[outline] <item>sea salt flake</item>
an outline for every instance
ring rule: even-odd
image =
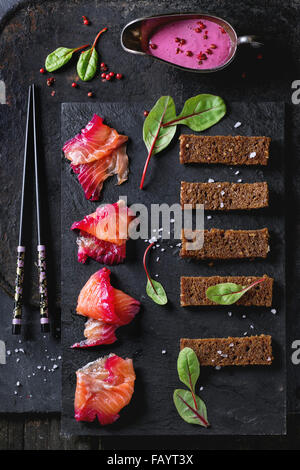
[[[222,367],[218,365],[215,367],[216,370],[220,370],[221,368]]]
[[[21,384],[18,380],[16,383],[17,388],[18,387],[22,386],[21,385]]]
[[[213,183],[214,181],[214,179],[210,178],[208,179],[208,183]]]
[[[254,325],[250,325],[250,329],[254,329]]]
[[[237,182],[240,183],[242,182],[242,179],[238,179]]]
[[[268,356],[267,361],[271,361],[271,357],[269,357]]]
[[[238,175],[240,172],[238,169],[235,173],[235,175]]]
[[[247,334],[247,332],[244,332],[243,335],[246,336]]]
[[[58,368],[58,365],[54,364],[53,367],[54,370]]]
[[[220,204],[221,209],[222,208],[224,207],[224,203],[222,201]]]
[[[255,158],[256,154],[256,152],[251,152],[249,156],[249,158],[252,158],[250,159]]]
[[[160,352],[164,355],[165,355],[167,351],[164,349]]]
[[[229,347],[233,347],[234,345],[234,343],[230,343],[229,346]]]
[[[242,123],[238,121],[238,123],[237,121],[234,125],[234,128],[236,128],[240,127]]]
[[[204,387],[202,386],[198,389],[201,391],[203,391]]]
[[[7,352],[8,357],[9,356],[11,355],[11,351],[9,349]]]
[[[157,263],[160,259],[158,256],[156,259],[156,261]]]
[[[17,358],[16,361],[17,363],[20,362],[20,358]]]
[[[164,252],[165,250],[165,248],[161,248],[161,252]]]
[[[242,314],[242,318],[245,319],[246,317],[245,313],[243,316]]]
[[[225,193],[225,191],[223,190],[219,193],[223,196]]]
[[[211,214],[210,216],[209,214],[207,217],[207,220],[211,220],[212,218]]]
[[[154,235],[152,238],[148,240],[150,244],[157,241],[157,239]]]
[[[277,310],[275,309],[271,309],[271,313],[274,314],[278,313],[277,312]]]
[[[228,316],[231,317],[232,316],[232,312],[228,312]]]

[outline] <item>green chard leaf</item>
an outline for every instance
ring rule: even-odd
[[[159,282],[154,280],[151,278],[151,283],[149,279],[148,279],[146,287],[146,292],[149,297],[156,303],[160,305],[166,305],[168,301],[166,293],[163,287]],[[152,281],[152,286],[151,284]]]
[[[195,391],[195,386],[200,374],[200,367],[198,359],[193,349],[186,347],[180,351],[177,362],[177,367],[179,379],[192,391]]]
[[[229,305],[233,304],[239,300],[245,293],[258,284],[264,281],[264,277],[254,282],[248,286],[243,286],[233,283],[222,283],[209,287],[206,291],[206,297],[217,304],[222,305]]]
[[[162,96],[156,103],[145,120],[143,128],[143,139],[148,151],[152,150],[152,155],[156,154],[160,152],[169,145],[176,132],[176,125],[169,126],[168,128],[163,128],[162,124],[175,118],[176,112],[174,100],[169,96]]]
[[[169,96],[162,96],[156,103],[145,120],[143,128],[143,138],[148,151],[148,154],[144,168],[140,184],[140,189],[143,189],[147,169],[152,155],[159,153],[167,147],[173,138],[176,132],[176,128],[178,124],[183,124],[195,131],[202,131],[216,124],[226,113],[226,107],[225,103],[221,97],[208,94],[201,94],[187,100],[184,105],[183,109],[179,116],[176,116],[176,111],[173,99]]]
[[[45,63],[45,67],[48,72],[52,72],[60,68],[70,61],[72,57],[73,53],[88,46],[89,45],[85,45],[78,48],[72,48],[60,47],[58,48],[47,56]]]
[[[77,72],[79,76],[82,81],[88,81],[92,79],[95,75],[97,70],[98,58],[98,54],[96,50],[94,49],[90,49],[88,50],[83,52],[80,56],[77,65]]]
[[[89,50],[85,51],[81,54],[77,64],[77,72],[79,76],[82,81],[90,81],[95,75],[97,71],[98,59],[98,54],[95,48],[97,42],[99,38],[103,33],[103,32],[107,31],[107,28],[103,28],[97,35],[92,46]]]
[[[204,427],[208,427],[209,425],[207,418],[207,412],[205,404],[198,396],[192,394],[190,391],[181,389],[176,389],[173,394],[173,398],[175,406],[179,414],[183,420],[190,424],[194,424],[199,425]]]
[[[226,112],[226,105],[223,99],[218,96],[207,94],[200,94],[187,100],[180,114],[175,118],[174,123],[179,124],[184,124],[194,131],[202,131],[207,129],[215,124],[222,119]]]

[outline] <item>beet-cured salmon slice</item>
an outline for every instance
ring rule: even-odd
[[[84,335],[86,339],[74,344],[71,348],[84,348],[102,345],[103,344],[111,344],[116,341],[115,330],[119,327],[112,324],[105,323],[100,320],[89,318],[85,324]]]
[[[87,199],[98,200],[102,189],[103,183],[107,178],[115,174],[118,176],[118,185],[127,180],[128,174],[128,157],[126,151],[126,143],[129,137],[119,134],[115,129],[103,124],[103,119],[95,114],[92,119],[82,131],[73,138],[66,142],[63,148],[65,156],[71,163],[71,167],[74,173],[78,175],[78,179],[83,189]]]
[[[109,265],[118,264],[124,261],[126,254],[126,242],[130,234],[128,234],[130,225],[133,220],[139,221],[126,205],[124,201],[121,200],[116,203],[98,207],[94,213],[88,215],[80,221],[73,223],[71,229],[80,231],[77,241],[78,247],[78,261],[84,263],[88,256],[101,263]]]
[[[81,132],[71,139],[66,142],[63,147],[63,150],[67,159],[71,161],[73,165],[87,164],[105,157],[109,155],[128,140],[128,136],[121,135],[114,129],[104,124],[103,123],[103,119],[96,114],[95,113],[92,119]]]
[[[140,308],[140,302],[121,291],[112,287],[110,283],[110,270],[104,267],[92,275],[80,292],[76,310],[78,314],[99,320],[100,320],[106,323],[114,324],[118,326],[126,324],[130,322],[138,312]]]
[[[117,175],[119,185],[127,180],[129,171],[128,168],[128,157],[126,151],[126,145],[124,144],[119,149],[115,150],[110,154],[98,160],[85,164],[71,165],[72,170],[78,175],[78,180],[84,191],[86,199],[98,200],[105,180],[110,176]]]
[[[117,203],[104,205],[97,208],[95,212],[88,215],[80,221],[73,223],[71,230],[79,229],[80,230],[94,236],[98,239],[120,245],[124,244],[128,238],[128,231],[130,222],[136,217],[125,204],[124,200],[119,200]]]
[[[78,262],[85,263],[88,257],[93,259],[102,264],[111,265],[120,264],[125,260],[126,254],[126,243],[119,245],[101,240],[99,240],[94,236],[84,232],[80,231],[80,235],[77,239],[78,251]]]
[[[84,336],[87,339],[74,344],[72,348],[83,348],[101,345],[102,344],[110,344],[116,341],[115,330],[119,327],[129,324],[140,310],[140,302],[118,289],[113,288],[110,284],[110,269],[104,268],[91,276],[79,294],[77,308],[77,313],[89,318],[85,325]]]
[[[85,421],[92,422],[97,417],[101,425],[111,424],[118,419],[120,410],[130,403],[134,390],[135,374],[132,361],[131,359],[124,359],[114,354],[110,354],[109,356],[101,358],[84,366],[76,372],[77,380],[74,404],[75,412],[75,419],[78,421]]]
[[[103,268],[92,275],[80,292],[78,299],[77,308],[76,310],[78,314],[92,318],[101,320],[108,323],[118,324],[119,319],[115,312],[114,299],[114,289],[110,283],[110,270],[106,268]]]

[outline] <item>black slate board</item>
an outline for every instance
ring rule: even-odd
[[[6,364],[0,357],[0,413],[51,413],[60,411],[61,399],[61,356],[59,340],[55,335],[59,333],[54,329],[51,335],[43,335],[40,330],[39,311],[25,306],[23,310],[24,324],[22,328],[22,335],[14,337],[11,333],[11,314],[13,310],[13,300],[0,290],[1,322],[0,341],[5,343],[6,357]],[[20,386],[16,386],[17,382],[20,382]]]
[[[62,104],[62,142],[71,137],[85,125],[95,112],[103,116],[108,124],[129,135],[130,181],[117,188],[112,180],[105,184],[102,202],[114,202],[121,195],[127,195],[129,204],[136,202],[153,203],[170,203],[179,202],[180,180],[206,181],[210,177],[219,180],[268,181],[271,192],[271,208],[259,212],[213,215],[206,227],[260,228],[267,225],[271,234],[271,253],[266,261],[219,263],[210,268],[207,263],[196,263],[178,259],[178,248],[159,252],[160,262],[156,263],[157,252],[153,253],[150,267],[153,274],[157,273],[168,293],[170,303],[163,309],[145,297],[145,278],[141,262],[142,254],[146,246],[144,241],[130,242],[126,264],[112,267],[112,283],[142,301],[142,311],[130,325],[118,330],[118,340],[115,344],[91,350],[70,350],[69,346],[83,337],[84,320],[75,314],[76,301],[79,291],[91,274],[102,266],[93,261],[81,266],[76,260],[76,236],[68,229],[74,221],[93,211],[97,204],[85,200],[82,190],[65,160],[62,166],[62,298],[63,384],[62,430],[66,433],[100,435],[159,435],[282,434],[286,433],[285,322],[285,257],[283,152],[284,130],[284,105],[280,103],[234,103],[229,106],[227,117],[206,133],[211,134],[268,135],[272,137],[270,165],[267,169],[239,168],[241,174],[235,175],[237,169],[199,166],[184,167],[179,164],[177,139],[165,154],[153,158],[147,178],[147,190],[140,192],[138,185],[146,154],[141,134],[145,104],[97,103],[93,104]],[[205,387],[201,394],[207,405],[211,429],[205,429],[188,425],[179,418],[172,402],[172,391],[181,385],[177,377],[176,366],[180,337],[240,336],[246,332],[250,334],[270,333],[273,337],[275,361],[271,367],[224,368],[218,371],[213,368],[203,368],[198,386]],[[110,352],[133,358],[137,375],[136,388],[132,401],[121,413],[121,417],[114,425],[103,428],[96,424],[76,423],[73,417],[73,402],[75,387],[75,371],[84,364]],[[275,278],[274,308],[278,311],[274,316],[269,309],[253,309],[226,307],[183,309],[179,306],[179,275],[243,274],[260,275],[266,273]],[[233,126],[239,120],[243,125],[235,130]],[[177,98],[178,109],[183,103]],[[233,312],[232,318],[227,315],[229,310]],[[162,356],[163,348],[168,352]]]

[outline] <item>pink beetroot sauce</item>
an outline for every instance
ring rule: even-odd
[[[171,22],[157,29],[151,37],[149,43],[149,53],[154,56],[180,66],[195,69],[211,69],[219,66],[223,64],[227,61],[231,47],[231,41],[229,35],[221,26],[214,22],[204,19],[203,20],[199,19],[190,19]]]

